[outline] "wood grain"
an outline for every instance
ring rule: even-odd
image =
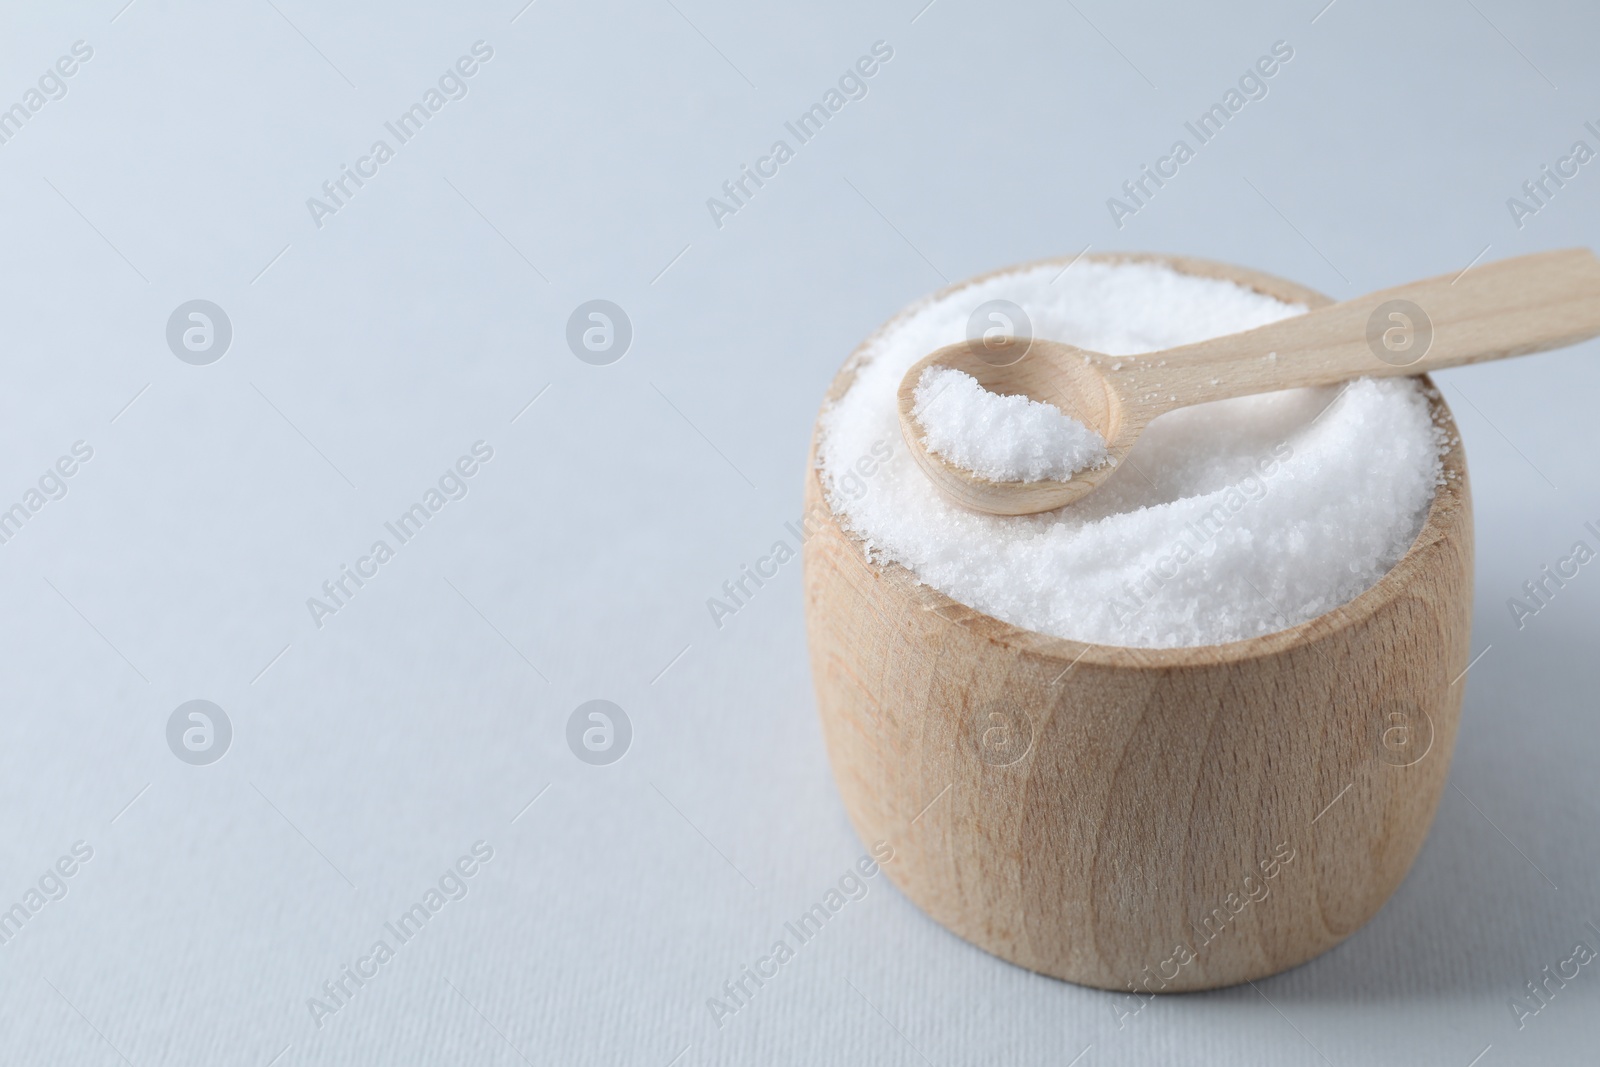
[[[1085,644],[1018,629],[934,592],[899,565],[868,561],[862,542],[843,530],[825,501],[813,450],[806,483],[807,514],[821,516],[804,548],[807,626],[819,712],[834,773],[849,815],[864,841],[888,840],[897,855],[884,869],[914,903],[953,933],[1020,966],[1083,984],[1138,993],[1204,989],[1271,975],[1326,951],[1371,918],[1402,880],[1431,825],[1453,750],[1470,637],[1473,526],[1465,461],[1448,409],[1434,393],[1434,415],[1450,436],[1446,475],[1418,539],[1394,569],[1354,601],[1289,630],[1225,645],[1172,649],[1137,649]],[[1326,306],[1320,293],[1256,272],[1180,257],[1094,256],[1098,261],[1160,260],[1189,273],[1228,278],[1284,300]],[[847,390],[868,345],[861,346],[834,381],[828,402]]]

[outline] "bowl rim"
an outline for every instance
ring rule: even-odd
[[[1174,668],[1238,663],[1273,656],[1319,642],[1366,621],[1408,589],[1424,555],[1443,540],[1463,509],[1470,509],[1470,491],[1463,443],[1452,414],[1440,391],[1426,374],[1420,376],[1433,421],[1447,437],[1441,478],[1423,525],[1402,558],[1373,584],[1352,599],[1290,628],[1225,643],[1161,648],[1099,644],[1050,635],[1013,625],[961,602],[928,585],[901,563],[871,559],[864,541],[842,523],[822,483],[818,454],[824,412],[849,390],[870,349],[888,332],[930,304],[997,277],[1054,265],[1067,269],[1081,259],[1102,263],[1155,263],[1186,274],[1230,281],[1277,299],[1314,308],[1334,303],[1330,297],[1301,284],[1257,270],[1192,256],[1147,252],[1086,252],[1074,257],[1050,257],[1002,267],[948,285],[897,312],[858,345],[833,377],[813,425],[806,477],[836,531],[861,554],[860,560],[870,571],[920,607],[975,632],[998,645],[1072,665],[1083,663],[1103,667]]]

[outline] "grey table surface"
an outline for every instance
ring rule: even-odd
[[[30,1064],[560,1063],[697,1064],[1528,1064],[1595,1060],[1600,976],[1588,965],[1535,1014],[1511,1009],[1525,983],[1597,939],[1600,576],[1591,565],[1520,626],[1506,602],[1600,523],[1597,344],[1441,376],[1469,452],[1477,511],[1477,607],[1460,742],[1434,829],[1407,881],[1371,924],[1320,959],[1255,986],[1160,1000],[1129,1018],[1109,995],[1022,972],[948,935],[879,877],[738,1014],[718,1019],[706,1004],[863,853],[830,779],[811,692],[795,563],[719,629],[705,604],[797,516],[808,433],[825,386],[853,345],[898,308],[952,279],[1085,247],[1184,252],[1258,267],[1342,297],[1527,251],[1600,242],[1600,162],[1531,201],[1521,186],[1600,138],[1599,17],[1579,2],[1309,3],[981,5],[959,0],[756,7],[713,0],[340,5],[102,0],[0,11],[0,169],[4,201],[0,507],[23,506],[1,546],[0,909],[0,1031],[0,1060]],[[1158,193],[1127,215],[1107,203],[1280,40],[1294,56]],[[708,205],[879,42],[893,56],[731,214]],[[595,366],[568,347],[568,318],[595,298],[623,308],[632,333],[623,359]],[[568,745],[568,719],[595,698],[622,707],[632,730],[623,759],[591,766]],[[385,530],[433,488],[440,507],[404,541]],[[439,907],[407,938],[388,931],[432,890]]]

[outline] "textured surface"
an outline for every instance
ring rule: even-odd
[[[966,470],[997,481],[1069,480],[1073,473],[1105,460],[1104,439],[1057,407],[1018,395],[1000,395],[986,389],[967,373],[949,368],[929,367],[917,378],[915,415],[930,449]]]
[[[1599,122],[1594,13],[1576,4],[1369,4],[1181,9],[1116,5],[818,4],[788,11],[709,2],[397,6],[111,3],[10,7],[0,18],[0,101],[15,102],[80,38],[95,54],[0,152],[4,203],[0,501],[15,502],[80,438],[95,454],[0,552],[0,686],[0,901],[18,901],[80,839],[95,853],[0,952],[0,1046],[8,1063],[114,1065],[341,1064],[711,1064],[924,1063],[1068,1064],[1220,1063],[1468,1065],[1592,1060],[1600,976],[1589,966],[1519,1032],[1506,1002],[1597,924],[1600,573],[1589,563],[1518,629],[1505,603],[1600,524],[1594,425],[1598,347],[1440,375],[1470,453],[1478,531],[1475,632],[1457,752],[1434,829],[1408,879],[1372,923],[1323,958],[1252,988],[1159,1000],[1119,1026],[1109,997],[1009,966],[944,932],[878,876],[719,1030],[705,1005],[863,855],[829,772],[811,692],[796,558],[716,626],[705,602],[791,536],[816,407],[845,354],[891,312],[952,278],[1085,247],[1177,250],[1260,267],[1343,297],[1518,251],[1600,243],[1600,176],[1591,162],[1517,229],[1505,200]],[[1269,85],[1118,230],[1105,205],[1280,38],[1296,50]],[[305,1004],[482,838],[496,854],[319,1032]],[[496,55],[319,230],[304,205],[481,38]],[[320,630],[305,606],[481,438],[495,457]],[[894,58],[718,230],[705,204],[881,38]],[[596,368],[568,350],[567,318],[592,298],[622,304],[635,330],[625,359]],[[565,737],[572,710],[599,697],[627,709],[633,747],[611,767],[581,763]],[[197,297],[227,309],[232,347],[210,367],[181,363],[164,338],[172,310]],[[176,706],[214,700],[234,725],[230,751],[210,767],[175,759],[164,732]]]
[[[1050,262],[963,280],[948,293],[906,308],[864,344],[853,362],[852,386],[819,414],[818,455],[832,502],[873,551],[903,564],[943,593],[1014,625],[1072,639],[1127,646],[1172,647],[1242,639],[1305,621],[1359,594],[1400,559],[1420,528],[1437,480],[1440,444],[1421,390],[1411,381],[1361,381],[1343,387],[1248,396],[1170,413],[1141,434],[1126,463],[1071,509],[1023,516],[990,516],[954,504],[944,491],[964,480],[934,482],[928,471],[939,463],[909,443],[922,430],[905,422],[914,366],[925,352],[958,342],[969,309],[1010,296],[1042,336],[1114,353],[1201,339],[1203,334],[1283,319],[1304,301],[1283,301],[1223,279],[1229,266],[1183,260],[1184,274],[1163,263],[1106,263],[1093,253],[1080,263]],[[1003,370],[1053,380],[1060,365],[1029,352],[1027,358]]]

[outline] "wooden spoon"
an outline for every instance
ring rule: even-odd
[[[1518,257],[1377,292],[1234,335],[1138,356],[1110,356],[1043,339],[974,340],[944,347],[910,367],[897,395],[902,433],[916,461],[939,489],[964,506],[991,514],[1020,515],[1052,510],[1076,501],[1097,487],[1117,468],[1149,421],[1173,409],[1222,399],[1299,387],[1330,385],[1354,378],[1410,375],[1567,346],[1600,335],[1600,263],[1589,249],[1575,248]],[[991,392],[1048,402],[1105,437],[1108,462],[1073,474],[1068,481],[996,482],[955,466],[927,448],[914,409],[916,387],[924,371],[935,364],[965,371]]]

